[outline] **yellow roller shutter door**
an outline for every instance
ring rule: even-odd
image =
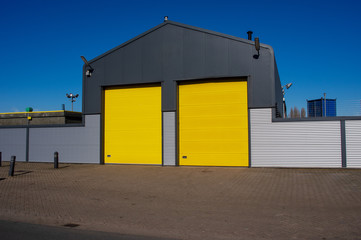
[[[247,81],[240,81],[238,82],[220,82],[191,84],[179,85],[179,165],[185,165],[212,166],[248,166],[248,115],[247,92]]]
[[[110,163],[133,164],[162,164],[162,142],[161,95],[161,86],[153,86],[151,87],[115,88],[105,89],[104,118],[104,163]]]

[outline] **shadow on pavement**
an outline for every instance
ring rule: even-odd
[[[64,166],[59,166],[58,169],[61,169],[71,167],[68,165]]]
[[[21,170],[17,170],[15,171],[14,172],[14,176],[18,176],[28,174],[34,172],[32,171],[27,171]]]

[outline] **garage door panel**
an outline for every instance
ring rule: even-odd
[[[143,110],[145,111],[139,112],[139,110],[135,110],[130,108],[120,108],[122,107],[112,109],[108,109],[108,110],[115,111],[127,112],[128,116],[129,115],[127,119],[124,119],[124,121],[128,119],[128,120],[132,119],[137,120],[137,116],[136,118],[135,116],[143,115],[145,119],[146,118],[151,119],[151,117],[147,117],[149,113],[150,114],[152,114],[154,112],[154,108],[152,108],[144,106],[140,107],[139,106],[134,106],[134,107],[139,109],[140,108],[147,108]],[[142,118],[138,120],[142,120],[144,118]],[[158,119],[157,117],[156,119]],[[135,117],[132,117],[133,116]]]
[[[183,128],[188,129],[209,129],[210,131],[215,128],[225,128],[234,127],[232,126],[239,128],[239,123],[234,119],[237,118],[243,118],[240,116],[236,115],[224,117],[220,116],[216,117],[212,117],[212,115],[201,117],[195,118],[197,117],[191,118],[183,118],[182,123],[185,127]],[[244,119],[247,116],[245,115],[243,117]],[[248,129],[245,126],[244,129]],[[243,121],[240,119],[239,122]]]
[[[110,163],[129,164],[155,164],[153,163],[148,163],[143,161],[142,159],[153,158],[155,158],[159,156],[156,154],[146,154],[145,152],[143,153],[138,154],[135,156],[132,154],[128,152],[129,153],[119,154],[114,154],[110,157],[106,157],[106,159],[110,159],[105,163]],[[119,158],[124,159],[120,162],[112,162],[114,158],[121,159]],[[124,149],[125,151],[127,150],[125,149]]]
[[[152,126],[154,124],[158,123],[159,121],[159,119],[149,118],[135,119],[129,118],[131,119],[124,119],[121,121],[122,125],[120,126],[119,127],[119,129],[131,129],[135,128],[140,129],[152,129]],[[117,121],[110,123],[115,125],[118,123]],[[118,127],[118,126],[115,126],[114,129],[118,129]],[[153,128],[159,129],[158,128],[158,126],[154,127]],[[147,124],[143,124],[146,120]]]
[[[134,141],[138,141],[137,145],[143,144],[143,141],[149,139],[147,140],[158,140],[161,138],[154,138],[154,135],[159,133],[156,130],[152,132],[151,133],[149,130],[147,134],[141,133],[137,133],[126,131],[114,131],[114,136],[119,136],[119,140],[121,138],[127,139],[127,141],[125,141],[121,144],[123,145],[128,144],[134,144]],[[119,142],[117,141],[113,141],[115,145],[119,145]],[[145,141],[146,144],[150,145],[154,145],[150,142]],[[112,145],[112,143],[107,142],[108,146]],[[158,144],[157,141],[156,142],[156,144]]]
[[[143,87],[127,88],[109,89],[105,90],[104,121],[104,159],[105,163],[140,164],[161,164],[162,160],[161,117],[161,90],[160,86],[154,86],[150,87]]]
[[[227,104],[242,103],[246,103],[245,99],[239,98],[240,97],[236,98],[235,97],[232,91],[232,93],[226,92],[227,93],[210,95],[204,95],[196,94],[188,96],[187,97],[184,101],[189,101],[189,103],[185,104],[191,106],[193,105],[204,105],[208,106],[210,104],[216,104],[214,105],[220,104],[218,100],[216,99],[222,98],[222,104],[226,105]]]
[[[246,103],[244,102],[248,101],[241,96],[239,96],[239,92],[236,90],[228,90],[220,92],[219,90],[227,86],[221,84],[218,89],[213,89],[212,91],[206,90],[208,89],[203,89],[199,91],[192,92],[190,88],[184,88],[185,91],[187,91],[187,96],[185,96],[184,101],[190,100],[189,104],[191,104],[193,100],[198,104],[202,105],[215,104],[219,104],[218,98],[222,98],[222,104],[226,103],[239,102]],[[198,84],[203,86],[206,84]]]
[[[133,144],[129,143],[127,144],[122,144],[122,146],[117,145],[113,144],[109,145],[111,147],[117,148],[118,151],[113,151],[110,155],[114,156],[119,155],[117,156],[125,155],[129,154],[133,156],[139,156],[143,154],[141,153],[147,153],[148,150],[150,150],[150,152],[148,152],[147,156],[152,155],[152,152],[156,152],[153,150],[156,148],[158,148],[157,144],[147,144],[141,143],[137,144],[138,151],[136,152],[129,151],[129,148],[133,148],[134,147]],[[132,139],[129,139],[129,141],[132,141]],[[126,160],[128,159],[124,159],[122,160]]]
[[[125,107],[120,105],[118,106],[114,106],[111,108],[106,109],[109,111],[122,112],[127,114],[127,118],[122,120],[123,121],[130,120],[132,119],[137,120],[139,116],[144,116],[139,119],[140,120],[141,120],[145,118],[151,119],[152,118],[158,119],[158,117],[156,117],[152,116],[155,110],[156,111],[158,109],[153,106],[146,105],[138,106],[131,103],[129,103],[133,106],[129,106]],[[118,99],[115,99],[114,102],[118,102],[118,103],[122,102]],[[144,109],[141,111],[139,111],[139,109]]]
[[[159,148],[159,147],[157,143],[147,143],[143,140],[141,141],[140,142],[138,138],[129,138],[127,143],[122,143],[121,145],[117,144],[108,144],[109,147],[113,147],[117,149],[119,151],[108,151],[108,153],[114,155],[114,153],[116,153],[120,155],[125,153],[122,152],[128,152],[136,156],[142,154],[138,152],[148,152],[145,150],[149,149],[152,151],[148,154],[151,154],[151,152],[157,152],[153,150]],[[138,141],[137,146],[135,149],[132,141]],[[130,148],[137,150],[136,152],[132,151],[129,151],[129,147]],[[150,138],[147,139],[150,140]]]
[[[179,85],[179,161],[180,165],[198,165],[221,166],[248,166],[248,116],[247,93],[247,82],[226,82],[206,83],[183,85]]]
[[[243,112],[247,110],[247,107],[243,104],[239,102],[235,103],[234,103],[227,105],[221,104],[210,106],[204,105],[206,106],[200,105],[189,105],[183,112],[183,117],[192,116],[196,114],[201,114],[201,115],[209,113],[209,111],[216,111],[220,114],[225,115],[232,115],[232,113],[236,113]]]
[[[205,140],[200,142],[191,141],[182,143],[185,149],[189,149],[189,152],[194,153],[208,152],[209,153],[217,153],[228,152],[226,153],[232,152],[243,153],[241,152],[247,151],[248,148],[245,141],[234,141],[236,140],[228,141],[216,141],[213,139],[208,139],[208,141]],[[181,152],[182,155],[184,155],[184,152]]]
[[[242,153],[243,154],[237,153],[224,153],[220,154],[210,153],[196,153],[191,156],[192,157],[187,157],[187,159],[182,158],[182,165],[193,166],[247,166],[248,164],[248,154]]]
[[[203,129],[196,129],[198,130],[192,129],[183,129],[182,134],[185,139],[192,139],[192,137],[196,134],[198,139],[212,139],[216,138],[220,140],[233,140],[244,139],[243,135],[245,130],[241,128],[237,129],[238,128],[227,128],[229,129],[221,128],[214,128],[213,127],[211,135],[208,130],[210,129],[207,128]]]

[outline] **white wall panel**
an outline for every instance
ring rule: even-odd
[[[250,109],[251,135],[251,166],[256,167],[342,167],[341,154],[341,144],[340,121],[307,121],[285,122],[272,122],[272,109]]]
[[[163,115],[163,165],[168,166],[175,166],[176,164],[176,113],[174,112],[164,112]]]
[[[361,168],[361,121],[359,120],[352,120],[348,121],[345,121],[346,133],[346,149],[347,163],[347,167],[354,168]]]

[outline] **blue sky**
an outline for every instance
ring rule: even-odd
[[[282,85],[292,81],[293,85],[286,93],[286,101],[289,109],[294,106],[306,108],[306,99],[314,99],[322,97],[325,92],[328,98],[337,98],[338,115],[360,115],[361,80],[361,1],[356,0],[332,1],[307,0],[303,1],[268,1],[264,0],[254,1],[178,1],[79,1],[57,0],[47,1],[35,0],[29,1],[1,0],[0,15],[0,112],[23,111],[30,106],[39,111],[59,110],[64,103],[69,111],[71,107],[70,101],[65,97],[66,93],[78,93],[80,97],[74,105],[74,110],[81,111],[82,82],[82,60],[79,56],[83,55],[89,60],[163,22],[163,17],[168,15],[170,20],[240,37],[246,38],[246,32],[251,29],[262,43],[270,45],[274,48]]]

